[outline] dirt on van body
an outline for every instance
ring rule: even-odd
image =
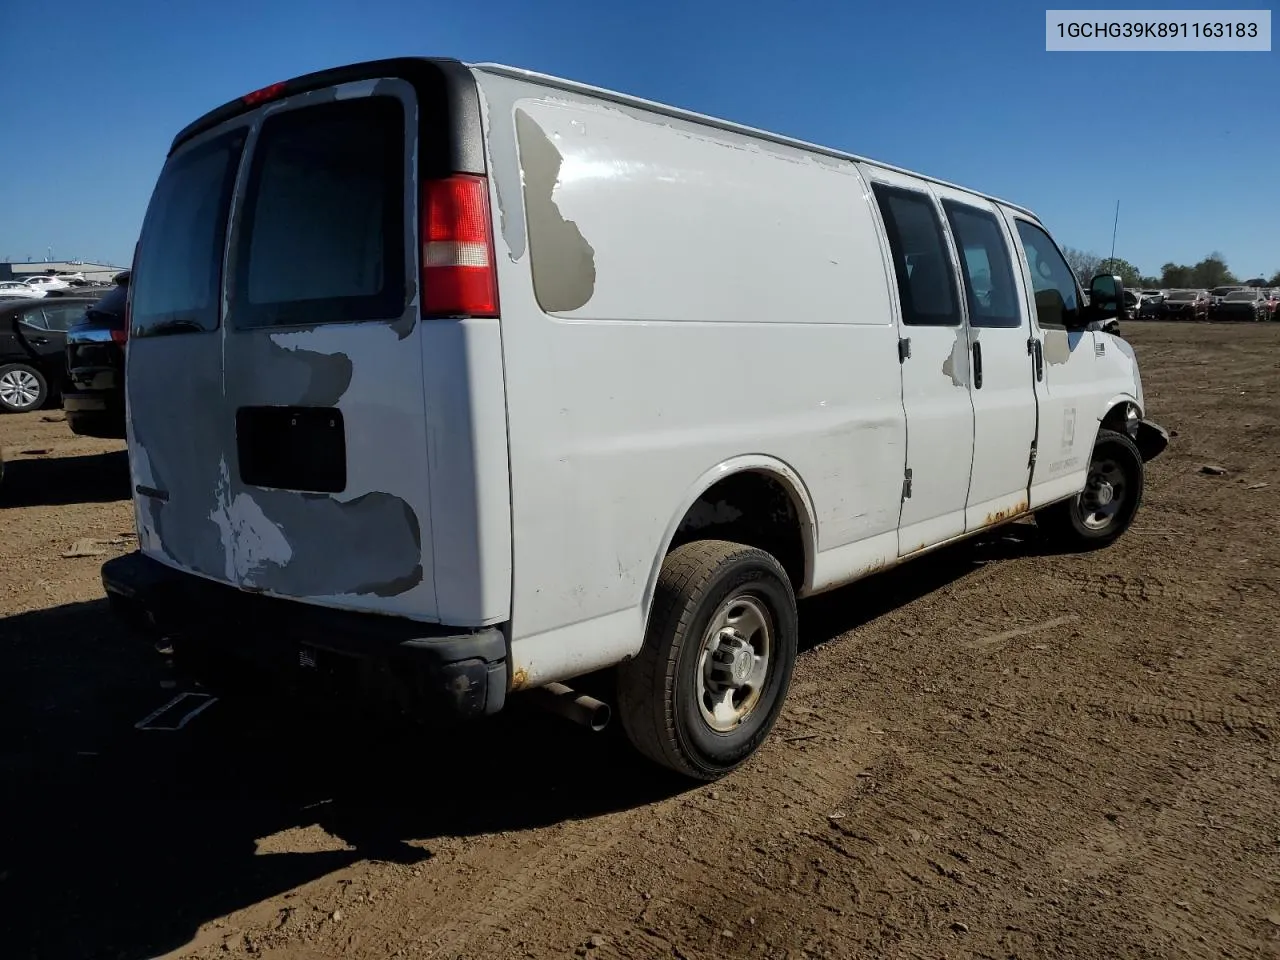
[[[616,729],[597,736],[521,708],[484,725],[423,735],[264,695],[214,703],[177,731],[134,726],[189,687],[157,650],[130,637],[106,615],[97,576],[103,558],[133,547],[127,472],[118,444],[73,439],[55,412],[0,418],[7,473],[0,499],[0,796],[0,956],[54,958],[559,957],[1280,957],[1280,397],[1280,325],[1126,324],[1141,361],[1151,415],[1176,433],[1168,453],[1152,465],[1139,522],[1114,548],[1092,555],[1048,555],[1023,523],[802,605],[803,653],[784,717],[762,753],[735,776],[695,788],[654,771],[627,752]],[[194,697],[170,712],[188,716]]]

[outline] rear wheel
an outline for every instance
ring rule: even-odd
[[[24,412],[40,408],[48,399],[48,387],[44,378],[38,370],[25,364],[9,364],[0,367],[0,409],[10,412]]]
[[[789,579],[777,559],[762,550],[726,541],[702,540],[680,546],[667,555],[660,573],[645,643],[639,655],[619,667],[619,711],[625,731],[636,748],[653,761],[694,779],[714,780],[736,769],[763,743],[781,711],[796,661],[798,631],[795,598]]]
[[[1063,548],[1080,550],[1104,547],[1115,541],[1132,523],[1141,502],[1144,488],[1144,464],[1138,448],[1126,434],[1102,428],[1098,433],[1091,459],[1085,490],[1072,499],[1051,505],[1037,513],[1037,525],[1050,541]]]

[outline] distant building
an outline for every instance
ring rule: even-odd
[[[115,275],[127,268],[103,263],[78,261],[52,261],[6,262],[0,261],[0,280],[23,280],[33,275],[42,274],[82,274],[86,281],[110,282]]]

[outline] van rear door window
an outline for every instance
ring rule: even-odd
[[[264,121],[253,157],[239,228],[231,297],[233,326],[241,328],[302,325],[398,318],[405,306],[404,194],[404,111],[398,98],[376,96],[301,108],[272,115]]]
[[[167,163],[156,185],[142,231],[134,274],[132,316],[134,336],[215,330],[218,324],[223,252],[229,202],[244,143],[243,131],[237,130],[181,152]]]

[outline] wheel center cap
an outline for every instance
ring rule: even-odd
[[[753,670],[755,661],[753,648],[730,630],[721,634],[718,645],[711,658],[710,671],[711,678],[720,686],[737,689],[745,685]]]
[[[1107,506],[1114,500],[1114,489],[1110,483],[1103,481],[1097,488],[1094,495],[1099,506]]]

